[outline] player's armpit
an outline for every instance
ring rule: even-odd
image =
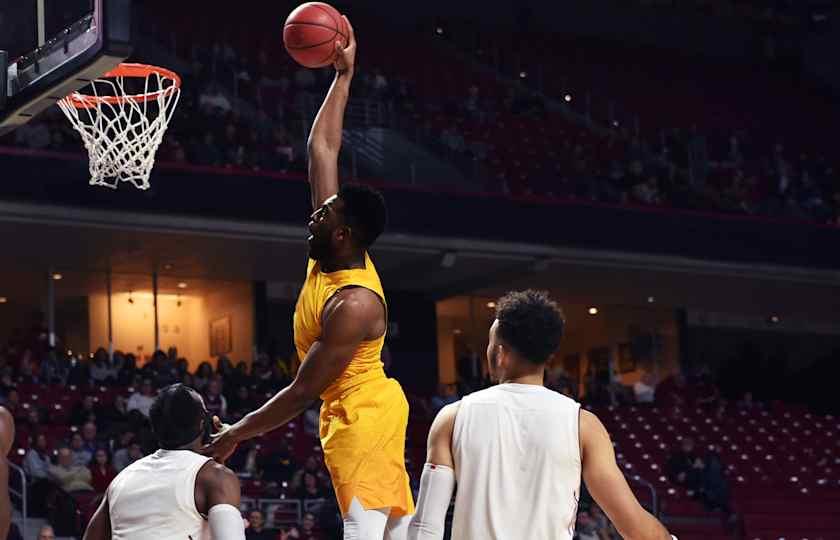
[[[645,510],[638,502],[616,462],[614,451],[609,435],[600,420],[593,414],[585,410],[580,410],[580,431],[583,467],[583,478],[590,493],[594,499],[607,515],[623,538],[630,540],[670,540],[670,536],[662,524]]]
[[[111,540],[111,527],[108,500],[106,495],[92,517],[84,534],[83,540]]]

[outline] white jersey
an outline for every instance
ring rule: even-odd
[[[466,396],[460,402],[454,425],[452,443],[457,488],[452,533],[452,540],[571,540],[574,532],[581,479],[581,461],[579,435],[579,404],[571,399],[541,386],[509,383],[495,386]]]
[[[198,511],[195,504],[195,480],[200,469],[211,459],[189,450],[160,450],[135,462],[122,471],[111,483],[107,491],[113,540],[201,540],[210,538],[209,527],[206,520]]]

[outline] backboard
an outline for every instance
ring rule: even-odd
[[[22,125],[69,94],[80,89],[127,58],[131,52],[131,0],[6,0],[0,16],[0,136]]]

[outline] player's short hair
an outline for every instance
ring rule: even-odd
[[[498,300],[496,310],[498,336],[524,359],[535,364],[544,364],[558,347],[564,330],[565,322],[561,308],[550,299],[547,292],[530,290],[509,292]]]
[[[157,438],[161,448],[170,450],[179,448],[192,442],[202,433],[198,428],[199,424],[206,414],[204,406],[199,396],[195,390],[180,383],[177,383],[166,387],[159,392],[151,407],[149,416],[153,431]]]
[[[352,229],[358,245],[365,249],[369,248],[385,229],[387,222],[387,211],[383,195],[377,190],[367,185],[349,183],[341,186],[338,196],[344,203],[344,216],[346,224]]]

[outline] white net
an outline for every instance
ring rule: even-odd
[[[90,158],[89,168],[91,185],[99,185],[116,189],[121,182],[131,182],[137,189],[145,190],[150,187],[149,178],[154,164],[155,156],[178,102],[180,94],[179,81],[166,74],[166,70],[144,74],[144,92],[130,96],[126,87],[127,81],[138,82],[136,74],[123,74],[117,69],[114,76],[107,74],[91,83],[91,95],[74,94],[58,101],[59,106],[81,136]]]

